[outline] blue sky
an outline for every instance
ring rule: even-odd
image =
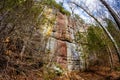
[[[78,8],[75,8],[74,11],[74,13],[78,14],[79,16],[87,22],[89,22],[93,21],[93,19],[87,15],[84,11]],[[99,0],[83,0],[84,1],[86,1],[86,4],[92,12],[94,10],[96,9],[97,1]],[[65,9],[71,12],[70,6],[68,5],[67,1],[70,1],[68,0],[64,0],[64,5],[63,6]],[[80,1],[81,0],[72,0],[74,1],[78,1],[79,3],[83,3],[82,2],[82,0]],[[63,1],[63,0],[56,0],[57,3],[58,1],[58,3]],[[72,5],[72,8],[74,8],[74,5]],[[92,6],[91,7],[91,5],[92,5]]]
[[[81,2],[85,2],[85,4],[85,6],[86,4],[89,9],[91,13],[92,11],[92,15],[93,14],[101,21],[102,21],[101,17],[103,17],[103,15],[108,18],[109,16],[110,18],[110,15],[107,11],[107,9],[103,7],[103,5],[98,1],[100,0],[71,0],[74,1],[84,6],[84,4]],[[74,13],[76,13],[77,14],[87,22],[90,23],[95,21],[90,17],[83,11],[79,8],[75,8]],[[118,11],[119,13],[120,11],[120,1],[119,0],[105,0],[111,5],[109,6],[113,7],[113,9]],[[64,2],[63,6],[66,10],[71,11],[70,7],[67,2],[68,1],[70,0],[64,0],[65,1]],[[62,1],[64,1],[62,0],[56,0],[57,3],[58,1],[58,3]],[[72,5],[72,8],[74,8],[74,5]],[[99,16],[97,12],[99,11]],[[117,3],[115,2],[117,1]]]

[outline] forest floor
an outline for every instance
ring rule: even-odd
[[[112,70],[110,67],[106,66],[100,66],[98,65],[90,67],[88,71],[83,72],[82,71],[79,75],[86,80],[120,80],[120,65],[118,61],[118,59],[116,55],[114,55],[113,60],[114,61],[113,64],[114,62],[113,66],[114,66]]]
[[[113,61],[114,68],[111,70],[110,66],[106,65],[107,66],[103,66],[103,64],[96,65],[89,67],[89,69],[85,71],[79,72],[81,71],[77,71],[67,72],[68,71],[61,73],[57,73],[53,70],[49,70],[51,69],[44,66],[40,67],[36,67],[36,65],[33,65],[26,67],[25,63],[24,65],[20,65],[20,68],[18,68],[17,64],[15,67],[17,68],[11,67],[7,66],[9,67],[7,68],[1,72],[0,73],[0,80],[120,80],[120,65],[118,61],[118,59],[116,55],[114,55],[114,61],[113,59],[114,63]]]
[[[88,80],[120,80],[120,71],[118,70],[113,70],[111,71],[109,67],[99,66],[93,66],[95,67],[91,67],[89,71],[83,72],[82,72],[79,74],[83,79]]]
[[[99,66],[95,66],[97,67],[91,68],[91,70],[84,72],[73,72],[65,74],[64,74],[61,76],[54,76],[56,75],[49,73],[51,74],[43,74],[43,71],[42,70],[30,71],[28,72],[26,76],[20,75],[16,75],[18,76],[11,77],[11,80],[120,80],[120,71],[117,71],[113,70],[115,71],[110,71],[109,68],[101,66],[101,67]],[[0,79],[3,80],[8,80],[6,79]]]

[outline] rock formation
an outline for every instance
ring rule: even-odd
[[[56,20],[56,24],[55,25],[52,29],[51,35],[50,35],[46,48],[47,51],[50,51],[51,55],[51,57],[52,61],[57,63],[60,64],[61,67],[65,69],[72,70],[80,69],[80,58],[79,53],[75,50],[77,50],[77,45],[76,45],[74,40],[75,38],[74,36],[77,31],[78,31],[77,28],[76,24],[74,19],[69,18],[65,15],[61,14],[63,13],[57,12]]]
[[[76,34],[81,31],[83,34],[84,30],[83,27],[84,25],[80,23],[77,19],[74,18],[61,13],[61,12],[58,11],[54,9],[48,8],[46,7],[45,11],[43,12],[44,18],[42,21],[43,22],[45,22],[41,25],[42,27],[43,28],[38,31],[41,35],[42,37],[40,38],[41,42],[40,45],[41,51],[45,52],[47,55],[47,52],[49,56],[48,58],[50,62],[48,63],[53,64],[57,65],[55,64],[61,65],[59,66],[66,70],[76,70],[83,69],[85,64],[84,65],[85,61],[83,58],[84,54],[82,53],[83,51],[81,50],[83,50],[81,45],[76,42]],[[80,39],[79,37],[78,40]]]

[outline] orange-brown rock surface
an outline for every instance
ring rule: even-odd
[[[67,68],[71,68],[69,69],[73,68],[72,63],[75,63],[73,62],[71,62],[70,57],[75,55],[77,54],[76,49],[76,47],[74,43],[74,37],[76,30],[75,22],[72,21],[75,21],[69,18],[65,15],[62,14],[58,12],[57,14],[56,21],[56,25],[53,27],[51,35],[49,38],[49,40],[47,44],[47,50],[50,50],[51,54],[54,54],[55,57],[54,60],[56,62],[59,64],[60,64],[60,66],[67,69]],[[74,61],[74,59],[72,60]]]

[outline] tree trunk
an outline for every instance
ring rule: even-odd
[[[111,70],[114,69],[113,62],[113,57],[111,49],[109,45],[108,45],[107,49],[108,47],[109,58],[110,62]]]
[[[105,0],[100,0],[100,1],[108,10],[110,14],[111,14],[115,21],[120,31],[120,19],[118,15],[116,13],[110,6],[110,4],[109,6]]]

